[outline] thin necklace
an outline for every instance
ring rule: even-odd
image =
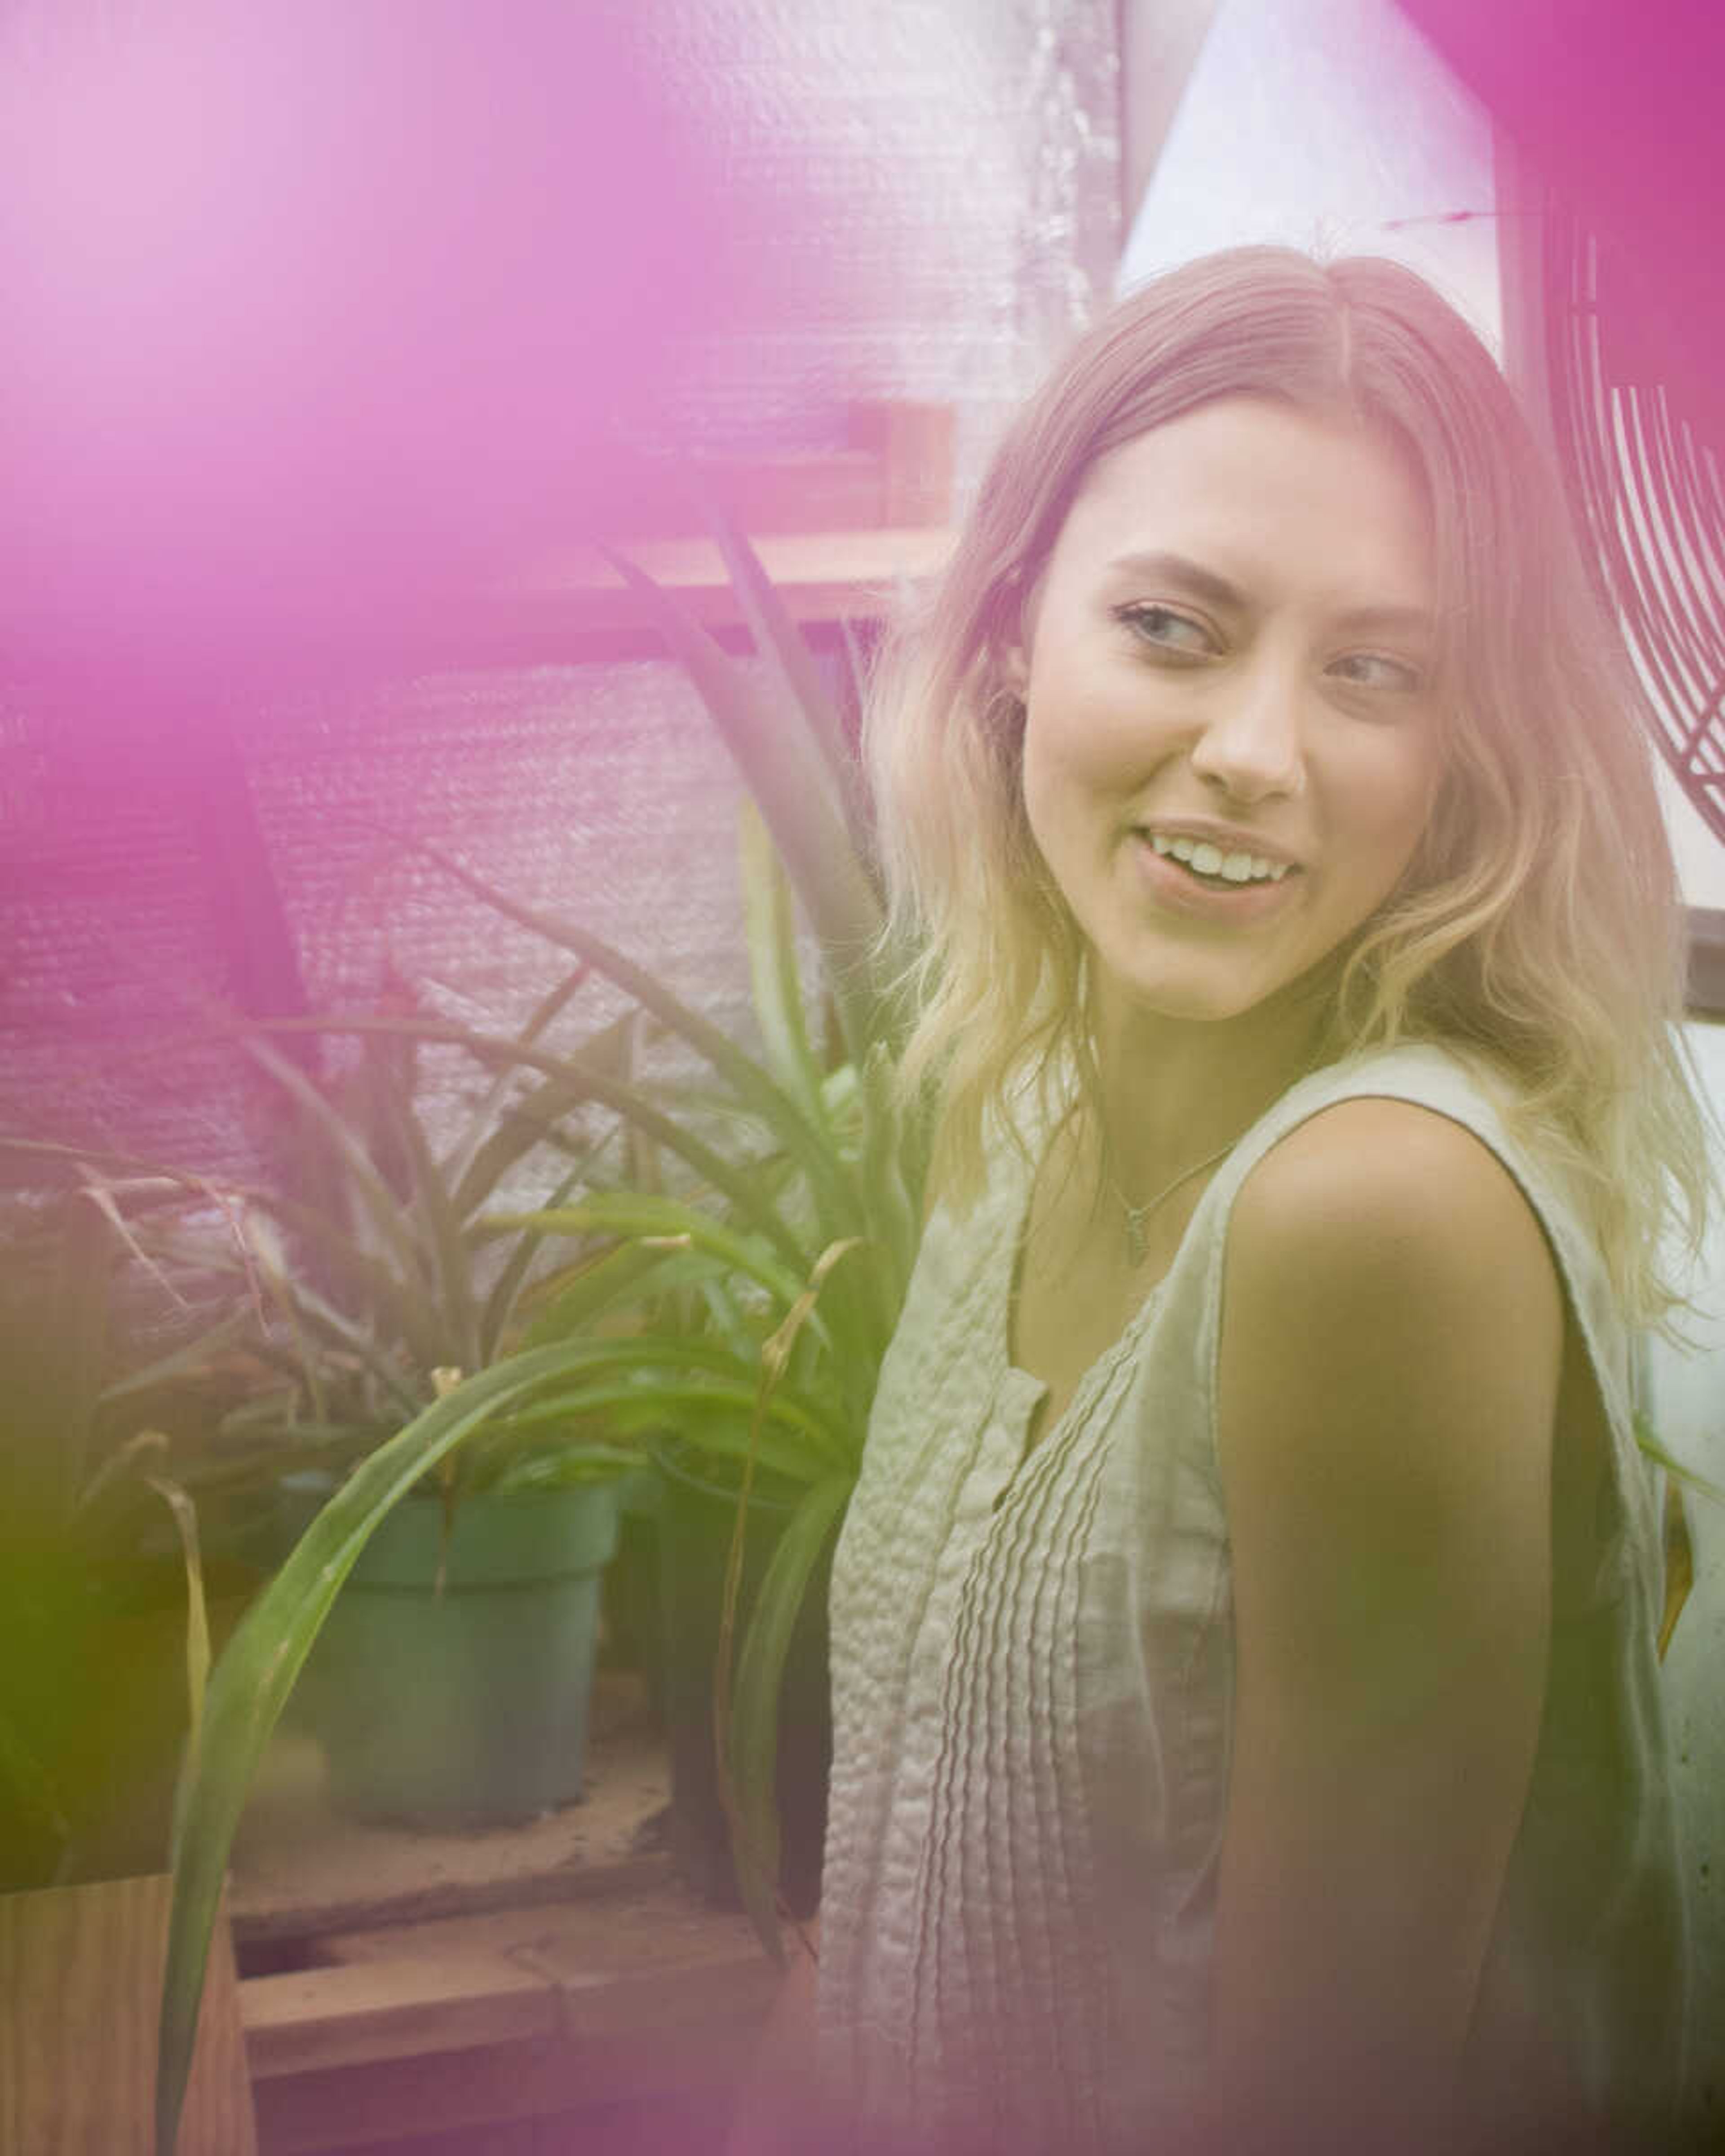
[[[1145,1224],[1169,1196],[1194,1178],[1221,1162],[1230,1154],[1266,1111],[1261,1110],[1222,1147],[1180,1173],[1144,1203],[1137,1205],[1128,1199],[1111,1173],[1104,1171],[1105,1178],[1124,1214],[1125,1251],[1127,1265],[1135,1270],[1144,1262],[1149,1247]],[[1282,1094],[1311,1074],[1317,1058],[1316,1050],[1295,1073]]]
[[[1125,1215],[1125,1249],[1127,1265],[1134,1270],[1142,1264],[1149,1250],[1145,1224],[1171,1194],[1204,1170],[1217,1164],[1233,1151],[1245,1134],[1245,1128],[1214,1152],[1182,1171],[1146,1202],[1136,1205],[1130,1201],[1111,1174],[1106,1178]]]

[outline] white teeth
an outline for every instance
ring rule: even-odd
[[[1153,832],[1150,840],[1158,854],[1176,859],[1200,874],[1239,884],[1256,881],[1280,882],[1288,872],[1288,864],[1278,863],[1239,850],[1225,855],[1214,844],[1183,836],[1170,837]]]

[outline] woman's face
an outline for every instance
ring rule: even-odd
[[[1307,973],[1364,923],[1402,877],[1429,819],[1440,770],[1440,726],[1431,676],[1437,602],[1428,514],[1414,475],[1381,438],[1353,424],[1253,397],[1203,405],[1109,453],[1088,474],[1025,609],[1024,645],[1009,662],[1026,707],[1021,784],[1031,833],[1089,947],[1101,995],[1166,1017],[1219,1019],[1243,1014]]]

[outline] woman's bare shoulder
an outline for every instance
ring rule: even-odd
[[[1302,1446],[1380,1460],[1387,1434],[1403,1458],[1465,1455],[1515,1427],[1537,1448],[1548,1435],[1562,1352],[1562,1299],[1557,1270],[1536,1214],[1508,1168],[1484,1140],[1451,1117],[1405,1101],[1359,1096],[1322,1110],[1271,1147],[1244,1180],[1229,1228],[1220,1371],[1224,1446],[1239,1468],[1277,1442],[1276,1433],[1307,1422]]]
[[[1435,1260],[1453,1254],[1473,1261],[1544,1261],[1544,1241],[1533,1209],[1509,1168],[1488,1143],[1469,1127],[1440,1111],[1399,1098],[1361,1094],[1320,1109],[1272,1146],[1247,1174],[1235,1204],[1230,1240],[1331,1259],[1336,1264],[1374,1262],[1392,1250],[1407,1260],[1418,1250]]]

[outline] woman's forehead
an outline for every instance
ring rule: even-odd
[[[1266,398],[1234,398],[1199,406],[1107,451],[1087,470],[1050,551],[1048,573],[1093,583],[1182,565],[1195,595],[1219,599],[1291,591],[1387,612],[1432,612],[1436,601],[1431,523],[1425,489],[1409,456],[1382,432],[1349,417],[1321,413]]]

